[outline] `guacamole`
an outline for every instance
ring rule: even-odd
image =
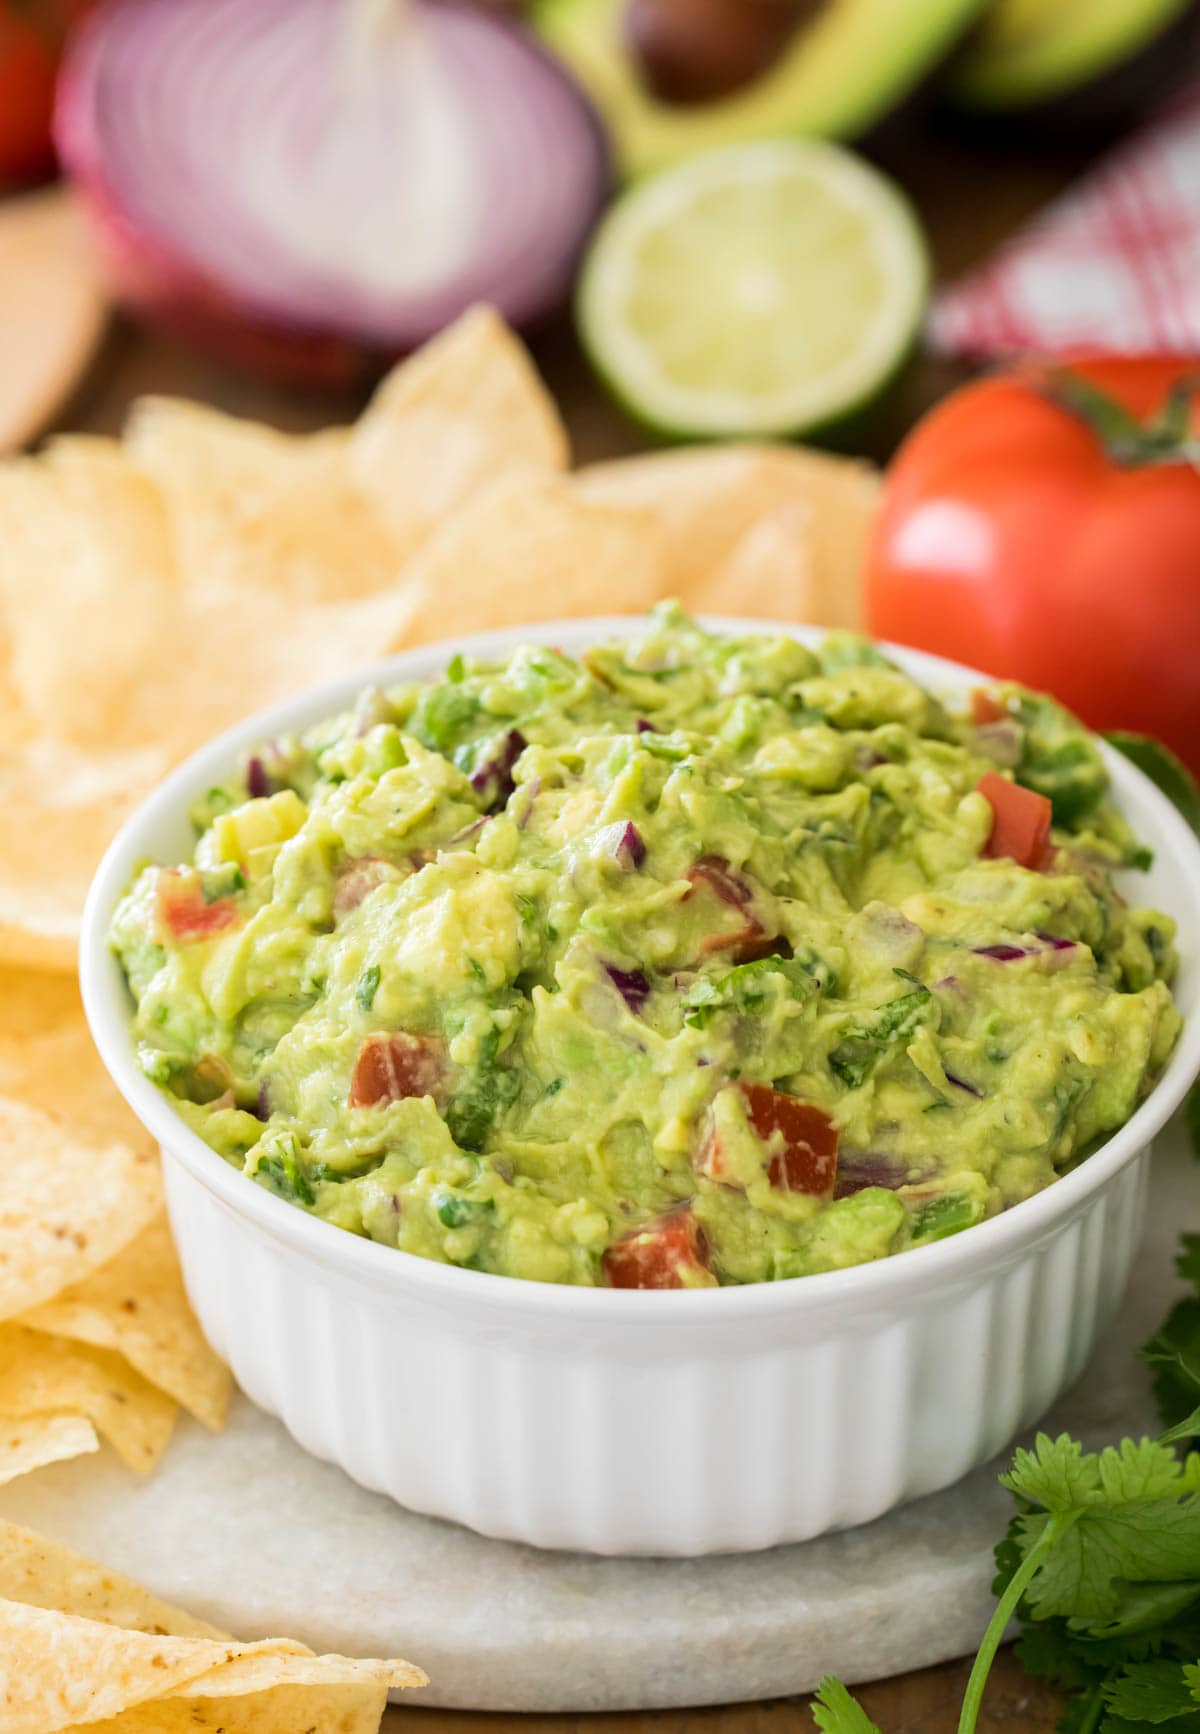
[[[146,866],[116,911],[111,937],[133,993],[139,1063],[219,1156],[307,1212],[396,1249],[477,1270],[554,1283],[688,1288],[779,1279],[856,1265],[954,1234],[1038,1192],[1127,1119],[1160,1070],[1177,1035],[1171,918],[1126,904],[1112,875],[1147,859],[1107,797],[1105,767],[1088,733],[1052,701],[1007,685],[975,692],[967,715],[952,712],[863,640],[833,636],[816,652],[781,634],[722,639],[667,605],[630,641],[595,646],[579,659],[530,643],[494,665],[453,658],[441,679],[362,695],[354,710],[262,747],[194,811],[198,840],[190,863]]]

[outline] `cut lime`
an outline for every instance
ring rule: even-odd
[[[909,203],[887,179],[841,147],[814,140],[772,140],[705,153],[634,187],[610,210],[593,239],[580,280],[577,309],[581,338],[597,370],[633,415],[655,429],[676,438],[803,436],[839,422],[874,399],[895,373],[915,340],[927,299],[930,270],[924,240]]]

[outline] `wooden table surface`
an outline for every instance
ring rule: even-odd
[[[1000,152],[927,131],[884,140],[875,154],[906,185],[928,226],[939,278],[948,280],[985,253],[1086,166],[1090,152],[1080,145],[1050,151],[1015,142]],[[145,391],[192,396],[296,431],[353,418],[366,394],[365,388],[332,394],[278,389],[227,372],[171,341],[118,321],[87,381],[58,424],[62,427],[115,432],[133,399]],[[389,1734],[593,1734],[783,1734],[813,1727],[800,1699],[749,1705],[642,1714],[524,1718],[411,1709],[390,1711],[384,1721]],[[645,441],[590,380],[565,319],[539,335],[532,346],[563,407],[580,462],[637,450]],[[953,1734],[968,1665],[949,1664],[861,1689],[862,1701],[886,1734]],[[1058,1709],[1054,1695],[1030,1682],[1007,1651],[997,1662],[980,1733],[1052,1734]],[[913,367],[886,419],[873,431],[868,451],[884,459],[911,420],[962,376],[955,368],[924,356]]]

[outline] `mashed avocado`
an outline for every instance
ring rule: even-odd
[[[1127,1119],[1168,1056],[1180,1023],[1170,996],[1173,922],[1122,900],[1111,874],[1146,860],[1106,796],[1105,768],[1088,734],[1054,703],[1009,686],[974,695],[971,716],[955,715],[863,641],[833,637],[817,653],[784,636],[716,638],[666,606],[634,641],[595,647],[579,660],[530,644],[494,666],[454,659],[439,681],[364,694],[354,711],[265,746],[199,805],[193,862],[144,869],[117,910],[111,936],[133,992],[139,1061],[216,1153],[299,1207],[355,1233],[430,1259],[539,1281],[655,1288],[753,1282],[851,1266],[955,1233],[1037,1192]]]

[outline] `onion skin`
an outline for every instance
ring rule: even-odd
[[[109,32],[132,30],[132,20],[172,11],[170,0],[109,0],[71,42],[59,79],[54,118],[55,141],[62,165],[73,182],[100,261],[116,298],[134,313],[236,368],[283,382],[337,388],[364,383],[477,303],[490,301],[509,322],[529,329],[554,311],[568,295],[579,255],[612,187],[608,146],[599,118],[568,73],[518,27],[449,0],[406,0],[433,16],[459,21],[456,28],[491,34],[528,65],[530,80],[548,92],[552,116],[571,116],[562,154],[576,164],[576,197],[567,227],[560,207],[535,286],[524,294],[508,259],[499,282],[489,282],[486,269],[473,267],[458,288],[448,283],[438,309],[423,308],[414,321],[410,309],[397,305],[394,321],[357,317],[354,292],[329,295],[327,305],[314,312],[310,285],[291,307],[286,272],[271,305],[264,306],[132,210],[111,167],[98,88]],[[248,10],[262,0],[237,0]]]

